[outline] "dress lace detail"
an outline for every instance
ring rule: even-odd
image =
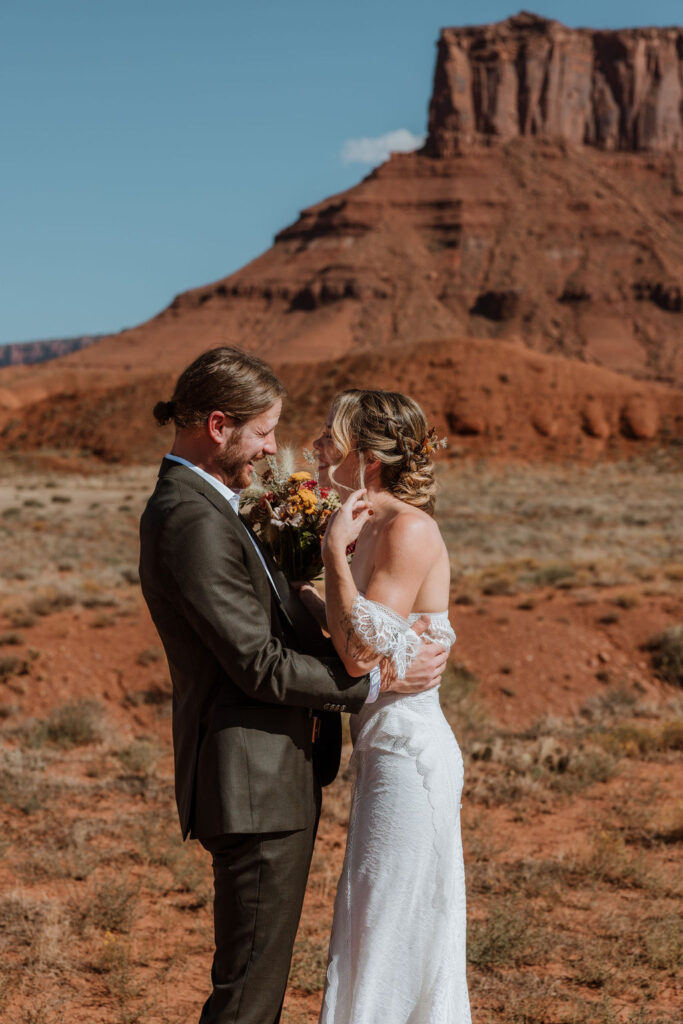
[[[344,866],[337,891],[321,1024],[471,1024],[465,969],[465,881],[459,820],[463,765],[460,749],[442,713],[437,689],[410,696],[383,694],[351,719],[355,780]],[[366,645],[390,658],[404,650],[409,664],[407,631],[419,614],[405,618],[360,594],[354,607],[354,626]],[[456,638],[445,613],[430,614],[431,625],[422,638],[449,647]]]
[[[399,678],[405,677],[407,667],[415,656],[420,644],[420,639],[410,627],[409,622],[393,611],[377,602],[369,601],[359,593],[352,604],[352,624],[357,635],[363,642],[365,646],[392,660]]]

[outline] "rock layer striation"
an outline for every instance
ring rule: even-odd
[[[606,150],[683,150],[683,28],[642,28],[608,31],[569,28],[558,22],[524,12],[493,25],[443,29],[439,41],[426,152],[434,156],[449,156],[475,145],[509,141],[519,136],[533,136],[574,145],[590,145]]]

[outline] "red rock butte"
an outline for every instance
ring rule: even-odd
[[[683,29],[640,29],[609,32],[571,29],[525,12],[495,25],[444,29],[439,39],[426,145],[417,153],[395,154],[356,186],[305,209],[295,223],[279,231],[270,250],[228,277],[181,294],[152,320],[37,367],[0,370],[0,448],[82,447],[111,458],[148,457],[164,446],[148,411],[159,397],[169,398],[174,376],[198,353],[216,344],[234,343],[261,354],[281,372],[291,392],[284,428],[299,440],[309,437],[331,394],[342,384],[398,385],[422,400],[435,421],[460,437],[464,450],[507,456],[597,458],[683,437]]]
[[[523,12],[496,25],[443,29],[440,39],[426,151],[435,156],[448,156],[469,146],[529,136],[576,145],[591,145],[604,150],[683,151],[683,28],[642,28],[612,31],[567,28],[560,23]]]

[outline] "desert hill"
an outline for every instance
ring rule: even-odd
[[[273,364],[289,391],[280,426],[280,435],[300,445],[310,445],[324,421],[333,394],[344,387],[365,386],[369,380],[414,395],[438,429],[447,433],[451,443],[447,458],[469,454],[518,459],[559,458],[590,462],[601,456],[623,457],[652,444],[661,445],[683,436],[683,397],[680,391],[655,382],[638,382],[612,371],[560,357],[531,352],[519,343],[468,338],[424,342],[418,347],[406,344],[343,356],[335,360]],[[110,373],[104,380],[32,403],[30,431],[20,414],[9,419],[2,434],[6,449],[25,452],[39,447],[78,450],[115,462],[156,460],[169,446],[173,429],[150,427],[151,407],[158,398],[171,396],[175,375],[146,372],[126,381],[122,374]]]
[[[624,425],[624,404],[637,399],[658,410],[653,440],[680,436],[683,376],[683,150],[683,29],[639,29],[607,33],[568,29],[557,22],[522,13],[496,25],[443,31],[439,42],[427,142],[421,152],[395,155],[355,187],[304,210],[296,222],[278,233],[271,249],[231,276],[180,295],[154,319],[37,369],[13,368],[0,373],[0,427],[3,447],[34,445],[36,437],[24,424],[53,409],[39,429],[40,443],[62,445],[89,435],[106,390],[119,425],[134,425],[137,437],[154,438],[146,408],[188,360],[208,347],[228,341],[256,351],[277,366],[324,367],[285,373],[298,380],[345,379],[359,357],[377,359],[377,373],[404,365],[405,386],[433,397],[445,423],[459,392],[467,393],[467,415],[491,427],[495,419],[488,406],[507,408],[506,432],[514,444],[513,410],[524,404],[501,379],[526,349],[563,358],[555,373],[572,407],[583,408],[605,391],[610,412],[596,429],[604,444],[615,433],[632,438],[643,434]],[[473,365],[486,354],[499,373],[483,378],[428,371],[433,344],[449,350],[454,364],[470,346]],[[555,451],[573,454],[562,427],[538,428],[542,416],[528,415],[519,423],[535,429],[533,451],[549,449],[535,438],[555,438]],[[536,375],[535,405],[554,408],[557,397]],[[293,410],[310,406],[310,396],[293,388]],[[69,428],[59,426],[67,412],[74,417]],[[474,435],[491,438],[490,428]]]

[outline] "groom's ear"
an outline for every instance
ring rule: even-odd
[[[234,418],[223,411],[215,410],[208,415],[206,425],[207,431],[211,440],[218,444],[222,444],[225,439],[225,432],[226,428],[230,430],[234,429],[236,422]]]

